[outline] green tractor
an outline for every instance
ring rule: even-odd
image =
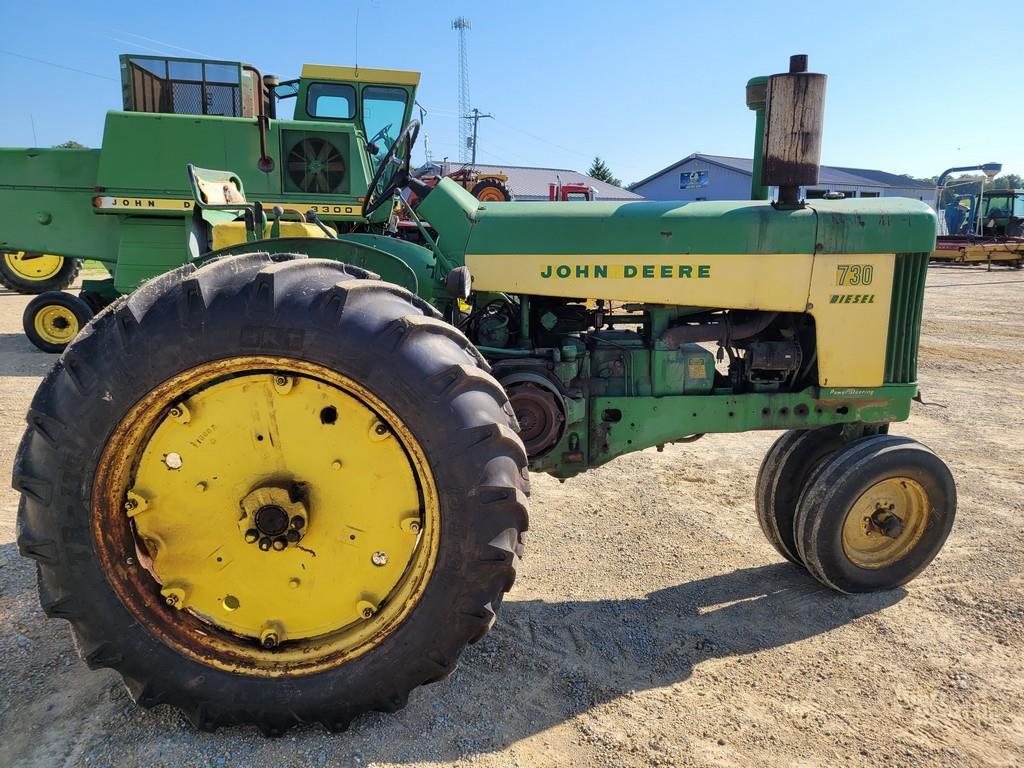
[[[192,238],[194,207],[183,169],[187,163],[211,167],[230,167],[267,208],[314,213],[337,232],[375,232],[392,211],[366,208],[367,185],[389,148],[411,120],[418,72],[306,65],[299,78],[282,82],[240,62],[125,55],[120,58],[123,110],[107,112],[101,149],[0,149],[0,251],[7,252],[0,264],[0,282],[18,290],[41,294],[26,307],[23,326],[32,343],[46,352],[60,352],[97,311],[146,280],[235,241],[245,229],[223,229],[214,242]],[[77,276],[81,258],[96,260],[109,270],[109,278],[85,280],[78,296],[62,292]],[[307,224],[290,216],[281,221],[280,232],[303,234]],[[278,119],[278,106],[294,100],[292,119]]]
[[[356,231],[338,231],[309,214],[301,238],[280,231],[289,213],[270,216],[236,173],[189,168],[194,218],[165,224],[199,255],[117,299],[91,319],[38,388],[16,460],[20,552],[37,563],[40,600],[47,615],[68,620],[87,664],[118,670],[138,704],[177,706],[201,729],[248,722],[274,736],[303,721],[342,731],[362,711],[401,709],[414,688],[450,675],[463,649],[490,630],[524,551],[530,470],[568,479],[626,453],[721,432],[787,429],[766,455],[756,484],[755,516],[778,553],[833,590],[852,593],[891,589],[917,576],[941,549],[955,519],[956,489],[948,468],[930,449],[888,428],[908,416],[914,395],[926,265],[935,241],[935,215],[924,203],[896,198],[801,201],[798,187],[816,181],[825,80],[795,56],[789,72],[750,80],[746,101],[758,118],[753,200],[734,202],[482,202],[447,178],[431,189],[408,176],[417,123],[408,121],[377,164],[348,162],[348,185],[364,201]],[[392,236],[388,222],[406,184],[422,199],[414,215],[423,243]],[[126,239],[137,258],[164,245],[144,235]],[[365,157],[363,133],[352,126],[353,157]],[[239,242],[200,255],[221,237]]]

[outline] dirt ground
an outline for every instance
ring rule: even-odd
[[[915,405],[910,421],[893,429],[928,443],[950,464],[959,486],[959,519],[944,551],[924,574],[901,591],[856,597],[833,594],[776,555],[756,526],[752,497],[758,464],[777,433],[711,436],[699,442],[631,455],[562,485],[547,476],[534,476],[530,539],[520,577],[488,639],[469,649],[451,679],[415,693],[399,714],[363,716],[344,734],[332,736],[317,728],[296,729],[280,740],[266,740],[249,727],[199,734],[166,707],[147,712],[133,706],[114,672],[89,672],[73,650],[66,623],[46,620],[38,606],[32,564],[17,555],[15,540],[16,493],[0,491],[0,766],[345,766],[354,765],[613,766],[1018,766],[1024,763],[1024,489],[1021,466],[1024,449],[1024,271],[934,268],[930,269],[919,375],[926,405]],[[56,358],[34,350],[20,332],[25,297],[3,292],[0,296],[0,477],[7,484],[25,410],[39,379]]]

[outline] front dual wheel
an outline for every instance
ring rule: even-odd
[[[82,654],[91,665],[116,668],[140,704],[171,703],[202,728],[247,721],[274,735],[299,722],[319,722],[336,731],[362,711],[399,709],[414,687],[449,675],[463,647],[488,631],[504,592],[512,586],[526,523],[526,458],[506,396],[469,343],[414,296],[337,263],[296,257],[277,262],[262,254],[223,259],[200,269],[185,266],[148,284],[95,319],[42,385],[34,401],[17,463],[20,550],[38,562],[41,601],[48,614],[70,620]]]
[[[956,512],[956,487],[948,467],[928,448],[909,438],[878,434],[845,443],[839,426],[813,430],[799,430],[786,433],[769,449],[758,477],[755,506],[766,537],[786,558],[805,567],[817,580],[838,591],[855,593],[890,589],[906,583],[922,572],[940,551],[951,530]]]

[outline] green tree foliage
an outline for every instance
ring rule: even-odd
[[[73,140],[69,140],[54,146],[57,148],[86,148],[85,145]]]
[[[606,163],[599,157],[595,157],[586,174],[590,177],[617,186],[622,186],[621,180],[615,177]]]

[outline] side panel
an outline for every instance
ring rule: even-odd
[[[819,384],[826,387],[878,387],[884,382],[886,354],[895,256],[891,254],[860,254],[820,254],[815,257],[808,300],[809,313],[814,317],[816,326]]]
[[[0,248],[47,252],[71,257],[90,258],[112,261],[117,251],[117,222],[114,217],[104,222],[94,215],[92,205],[100,150],[68,149],[0,149]]]
[[[474,278],[474,290],[561,297],[602,298],[618,301],[706,307],[721,307],[804,312],[814,256],[798,254],[607,254],[582,254],[571,256],[540,254],[493,255],[467,254],[466,263]]]

